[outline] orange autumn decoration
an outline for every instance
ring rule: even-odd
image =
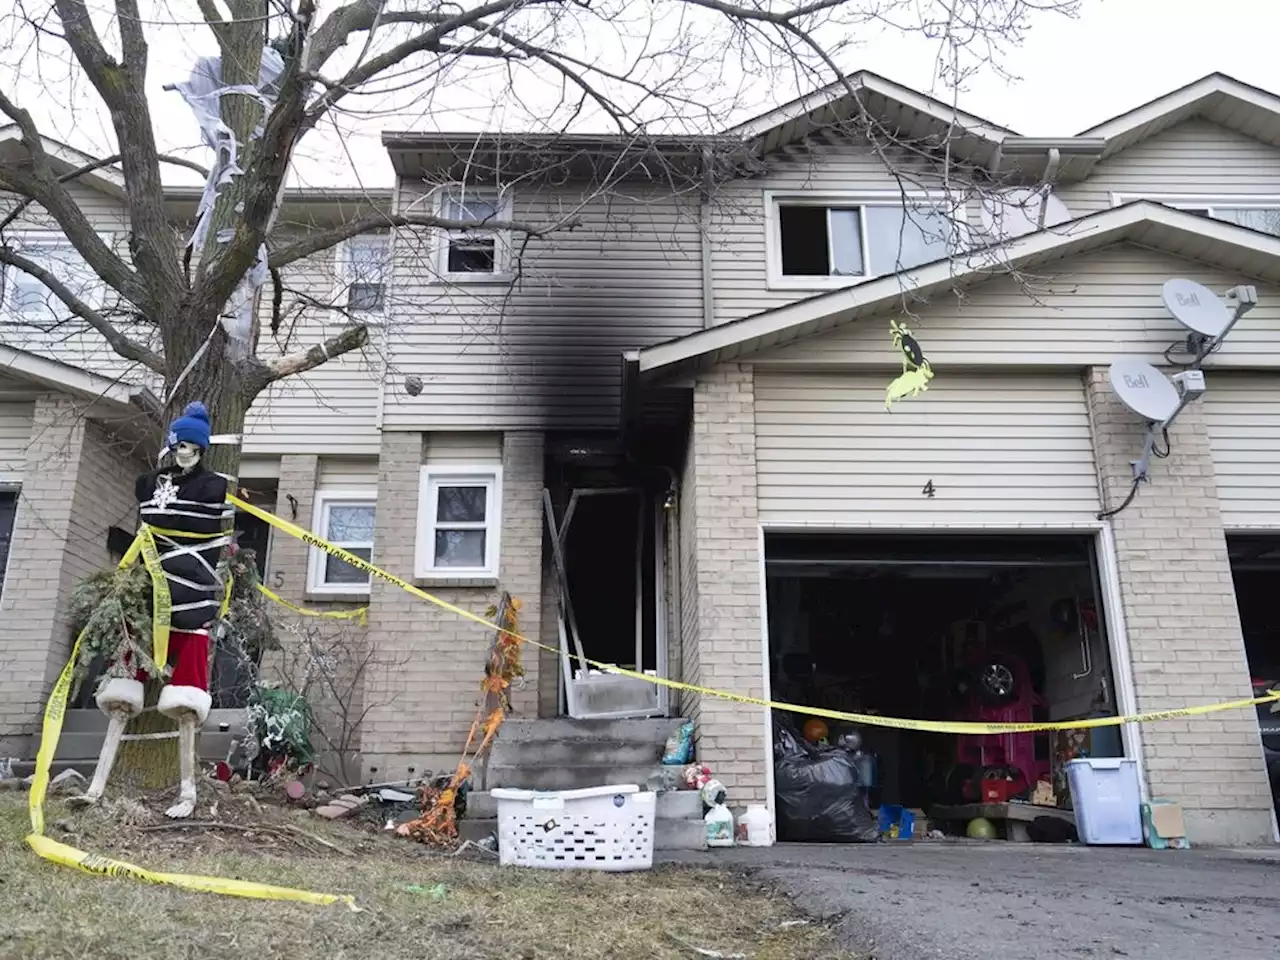
[[[511,683],[523,675],[520,654],[518,614],[522,603],[504,592],[499,605],[490,607],[484,615],[500,627],[490,650],[481,687],[482,695],[456,770],[445,787],[423,786],[419,793],[421,816],[398,827],[396,833],[435,846],[453,846],[458,838],[455,809],[456,792],[470,776],[473,769],[490,745],[510,707],[508,693]]]

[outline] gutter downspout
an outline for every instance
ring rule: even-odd
[[[702,183],[699,193],[699,205],[698,220],[700,263],[702,287],[702,309],[704,329],[709,329],[715,325],[715,302],[710,241],[709,237],[711,214],[710,206],[712,190],[711,149],[704,146],[702,150]]]
[[[1040,190],[1041,198],[1040,202],[1037,229],[1044,230],[1048,206],[1047,201],[1052,189],[1053,183],[1061,164],[1061,153],[1059,148],[1053,147],[1048,149],[1048,156]]]

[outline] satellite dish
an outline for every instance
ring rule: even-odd
[[[1043,213],[1045,228],[1057,226],[1072,219],[1070,212],[1064,203],[1050,192],[1027,188],[1013,188],[992,196],[983,196],[981,203],[981,214],[983,225],[988,234],[998,240],[1006,240],[1033,232],[1041,228],[1040,220]]]
[[[1139,360],[1117,360],[1110,366],[1108,375],[1112,389],[1123,404],[1143,420],[1154,423],[1164,423],[1178,411],[1181,399],[1178,389],[1167,377],[1150,364]]]
[[[1194,333],[1212,339],[1222,335],[1233,321],[1233,313],[1217,295],[1202,285],[1185,278],[1175,278],[1165,282],[1162,287],[1162,301],[1172,316]]]

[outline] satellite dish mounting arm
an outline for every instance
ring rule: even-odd
[[[1150,461],[1158,437],[1167,436],[1167,432],[1184,409],[1205,392],[1205,379],[1202,371],[1195,369],[1184,371],[1174,375],[1170,378],[1178,389],[1179,399],[1177,407],[1162,421],[1147,420],[1143,444],[1143,451],[1140,459],[1131,462],[1135,482],[1147,480]]]
[[[1215,336],[1207,336],[1201,333],[1189,332],[1187,339],[1188,352],[1195,357],[1194,365],[1198,366],[1208,355],[1217,349],[1240,319],[1257,305],[1257,294],[1256,287],[1251,285],[1238,285],[1226,291],[1225,298],[1229,307],[1233,308],[1231,318],[1222,331]]]

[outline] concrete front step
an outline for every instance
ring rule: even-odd
[[[656,804],[656,817],[660,820],[678,820],[695,819],[701,822],[703,807],[698,791],[688,790],[666,791],[658,793]],[[497,817],[497,800],[487,791],[469,791],[467,798],[465,819],[491,820]]]
[[[534,767],[570,765],[591,766],[637,766],[658,764],[663,752],[663,744],[643,741],[604,739],[562,739],[508,740],[500,736],[490,748],[489,765],[505,767],[513,766]]]
[[[553,764],[527,763],[522,760],[519,764],[509,765],[490,762],[485,773],[484,788],[505,787],[535,790],[568,790],[612,784],[635,784],[643,788],[650,777],[665,771],[669,774],[677,768],[664,768],[655,763],[621,764],[612,762],[588,764]]]
[[[618,741],[636,744],[654,744],[660,750],[667,738],[685,722],[682,718],[645,718],[602,720],[577,720],[568,718],[542,719],[513,718],[505,721],[500,730],[498,742],[557,741],[561,740]]]
[[[702,820],[659,819],[655,823],[654,851],[695,850],[705,849],[705,826]],[[498,823],[496,819],[473,819],[467,818],[458,822],[459,838],[477,843],[498,833]]]

